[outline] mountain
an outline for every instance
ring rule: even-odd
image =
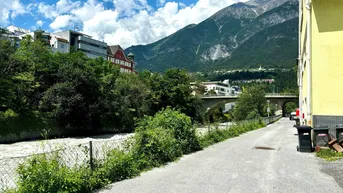
[[[251,37],[243,43],[236,49],[235,49],[230,58],[226,58],[218,61],[214,64],[216,69],[224,69],[230,66],[230,68],[245,68],[243,69],[251,68],[255,68],[261,66],[265,68],[288,68],[297,63],[296,62],[298,45],[297,35],[298,33],[298,17],[273,26],[259,32]]]
[[[297,56],[297,25],[295,21],[298,16],[298,5],[297,0],[252,0],[245,3],[236,3],[219,11],[209,18],[196,25],[194,24],[189,25],[169,36],[151,44],[134,46],[128,48],[124,51],[135,53],[136,69],[148,69],[154,71],[165,71],[166,69],[174,67],[183,68],[189,71],[197,71],[209,69],[226,69],[252,67],[260,65],[264,66],[282,65],[290,66]],[[280,56],[273,59],[267,58],[274,54]],[[273,51],[286,51],[282,54]],[[287,49],[281,50],[285,45]]]

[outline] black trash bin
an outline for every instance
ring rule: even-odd
[[[329,127],[327,126],[315,126],[315,128],[313,130],[313,143],[314,147],[317,146],[323,147],[327,146],[327,145],[329,141]]]
[[[311,133],[312,127],[308,126],[298,126],[296,127],[298,131],[299,146],[297,146],[297,150],[301,152],[312,152],[313,148],[312,149]]]
[[[343,138],[343,125],[341,124],[339,125],[337,125],[336,128],[336,137],[338,141],[338,142],[342,140]]]

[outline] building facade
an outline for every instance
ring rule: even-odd
[[[231,87],[229,83],[229,80],[225,80],[222,82],[218,81],[208,82],[201,82],[200,85],[205,88],[204,91],[205,91],[204,95],[208,95],[225,96],[235,96],[239,94],[240,93],[238,89],[234,87]],[[191,88],[194,89],[195,89],[195,87],[196,83],[192,82],[191,84]],[[195,91],[194,90],[192,94],[195,95]]]
[[[51,35],[50,45],[53,52],[68,53],[70,50],[70,46],[69,41],[59,36],[55,35]]]
[[[300,115],[300,120],[302,124],[311,126],[326,125],[333,127],[334,125],[343,123],[343,70],[343,59],[342,55],[343,51],[343,23],[338,19],[343,17],[343,0],[299,0],[299,45],[298,68],[299,101]]]
[[[120,66],[120,71],[123,72],[135,72],[134,63],[134,55],[131,53],[126,56],[124,51],[119,45],[116,45],[112,46],[108,46],[107,49],[107,60],[111,62],[116,65]]]
[[[107,58],[107,43],[93,39],[92,38],[91,36],[74,31],[70,30],[66,30],[66,31],[59,32],[52,34],[58,36],[63,39],[67,40],[69,43],[69,49],[72,47],[77,50],[81,50],[83,52],[90,58],[96,58],[101,57],[105,59]]]

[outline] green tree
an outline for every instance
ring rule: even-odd
[[[165,74],[153,73],[146,71],[140,74],[142,81],[146,83],[150,87],[151,91],[150,101],[152,105],[150,111],[152,115],[164,108],[168,107],[172,107],[184,113],[193,118],[193,120],[202,121],[203,115],[202,102],[200,98],[192,95],[192,90],[190,86],[190,76],[184,70],[176,69],[168,69]]]
[[[135,121],[140,118],[149,113],[150,103],[149,97],[151,92],[145,84],[141,82],[138,76],[134,74],[124,73],[119,75],[119,76],[114,85],[114,90],[112,90],[112,97],[111,103],[107,106],[111,108],[107,112],[108,117],[104,120],[113,121],[111,125],[114,125],[122,131],[134,131]]]
[[[290,114],[291,112],[295,112],[297,108],[297,104],[293,102],[289,102],[285,104],[285,114]]]
[[[245,88],[241,95],[240,94],[235,106],[233,114],[234,118],[239,121],[244,120],[248,118],[250,119],[264,114],[264,107],[266,103],[264,88],[261,86],[256,86],[252,87]]]

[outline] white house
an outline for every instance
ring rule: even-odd
[[[68,53],[70,50],[70,46],[69,41],[63,38],[62,38],[59,36],[51,34],[51,38],[50,42],[51,48],[53,52]]]
[[[218,81],[212,82],[204,82],[200,83],[203,84],[206,88],[206,92],[208,93],[212,90],[216,92],[216,95],[225,96],[232,96],[236,95],[235,90],[234,88],[230,87],[229,80],[225,80],[222,82]]]

